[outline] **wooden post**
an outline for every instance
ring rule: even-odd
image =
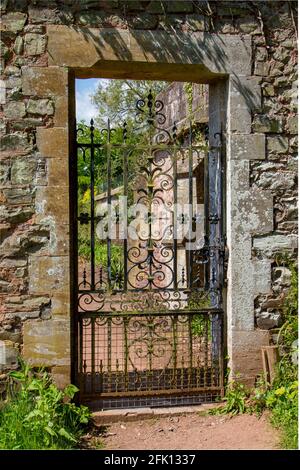
[[[278,346],[263,346],[261,349],[262,353],[262,357],[264,377],[265,381],[267,385],[271,385],[273,382],[275,377],[276,369],[276,364],[278,363],[279,359],[279,350]]]

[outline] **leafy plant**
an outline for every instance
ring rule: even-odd
[[[267,387],[262,379],[253,391],[249,395],[241,384],[234,383],[229,385],[224,399],[226,403],[224,407],[211,411],[216,414],[254,412],[260,414],[266,409],[271,411],[270,419],[272,424],[281,431],[281,447],[288,449],[293,449],[298,447],[298,368],[292,359],[295,341],[298,336],[298,279],[296,267],[289,262],[288,265],[292,273],[291,286],[285,301],[283,312],[284,318],[284,323],[280,330],[278,337],[278,342],[280,346],[281,358],[277,366],[276,375],[271,387]]]
[[[76,447],[84,428],[89,423],[90,413],[87,407],[77,406],[70,401],[78,390],[74,385],[68,385],[62,392],[52,382],[49,374],[43,370],[35,372],[26,364],[22,362],[22,367],[20,371],[14,371],[10,373],[9,386],[7,392],[7,399],[0,411],[0,449],[68,449]]]
[[[236,381],[231,381],[228,385],[226,391],[225,397],[223,399],[226,405],[216,408],[209,411],[210,414],[229,414],[233,415],[245,413],[247,410],[247,401],[249,397],[249,393],[243,384]]]

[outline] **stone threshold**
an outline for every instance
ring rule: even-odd
[[[95,426],[100,426],[120,422],[128,422],[144,420],[148,419],[169,417],[187,415],[199,413],[201,414],[209,410],[220,406],[220,403],[208,403],[200,405],[183,406],[173,407],[147,408],[116,409],[93,412],[92,417]]]

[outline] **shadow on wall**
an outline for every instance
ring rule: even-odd
[[[214,81],[217,77],[219,80],[221,73],[225,76],[230,73],[232,80],[232,85],[236,92],[241,94],[245,100],[248,108],[252,111],[261,107],[261,103],[257,99],[257,94],[253,92],[251,88],[241,81],[237,73],[234,71],[232,57],[228,57],[227,46],[222,35],[213,34],[204,32],[197,35],[179,33],[169,34],[166,41],[165,32],[155,31],[130,30],[121,32],[115,29],[102,30],[100,34],[95,34],[90,28],[82,28],[72,25],[72,28],[77,32],[82,34],[86,41],[92,41],[100,58],[104,59],[103,50],[112,49],[116,57],[122,61],[129,62],[134,60],[133,55],[130,49],[130,36],[134,38],[139,46],[143,50],[146,61],[147,56],[152,56],[156,63],[169,65],[170,67],[174,64],[200,65],[203,69],[203,78],[205,82]],[[244,51],[236,51],[237,56],[244,53],[248,56],[247,45],[244,43]],[[244,40],[240,36],[239,40]],[[201,44],[198,43],[201,38]]]

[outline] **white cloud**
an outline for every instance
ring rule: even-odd
[[[95,91],[100,81],[100,79],[96,81],[93,81],[89,87],[85,87],[82,89],[77,89],[82,87],[77,87],[76,94],[76,118],[78,122],[84,119],[88,124],[91,119],[96,117],[98,113],[97,107],[91,102],[91,96]]]

